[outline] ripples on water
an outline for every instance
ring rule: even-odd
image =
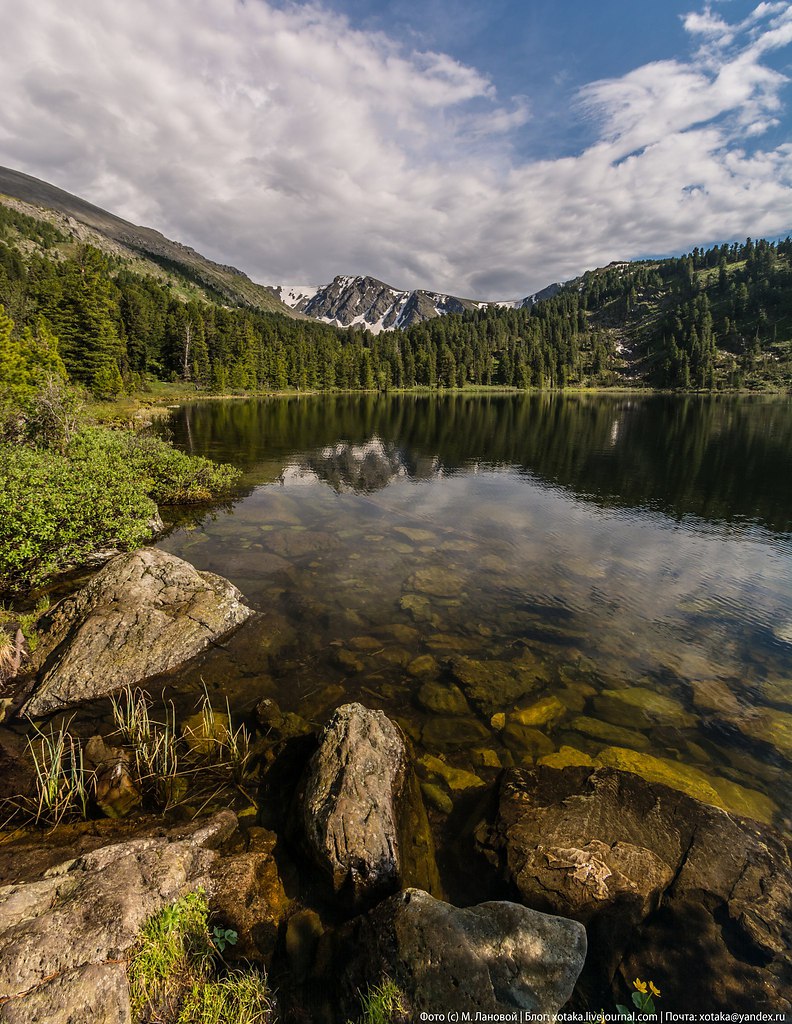
[[[233,505],[176,528],[160,546],[231,579],[263,615],[180,677],[184,686],[197,685],[198,675],[242,709],[266,695],[311,721],[322,722],[334,707],[352,698],[383,709],[403,723],[424,759],[424,778],[448,794],[470,778],[448,776],[426,754],[486,778],[500,766],[562,756],[631,765],[675,779],[679,786],[739,811],[789,821],[788,774],[792,745],[792,407],[788,400],[535,395],[527,397],[346,397],[198,403],[179,410],[169,425],[180,446],[242,467],[245,484]]]

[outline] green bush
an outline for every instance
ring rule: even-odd
[[[108,462],[99,451],[87,452],[77,461],[50,451],[0,443],[0,591],[12,591],[40,585],[67,566],[82,564],[92,551],[109,546],[129,548],[139,545],[151,536],[151,521],[158,509],[131,468]]]
[[[0,443],[0,591],[12,591],[38,586],[69,566],[82,564],[92,552],[103,547],[134,548],[150,538],[158,503],[180,503],[206,501],[228,490],[240,475],[235,469],[181,453],[161,439],[132,432],[90,427],[73,433],[62,453],[24,445]]]

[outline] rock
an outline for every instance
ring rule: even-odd
[[[209,870],[218,855],[212,851],[236,829],[236,818],[227,810],[192,831],[104,846],[49,870],[39,879],[0,887],[0,1020],[7,1024],[40,1021],[49,1024],[126,1024],[131,1020],[124,959],[145,921],[186,891],[209,885]]]
[[[182,733],[185,743],[192,752],[207,757],[211,757],[219,751],[223,746],[228,744],[231,734],[231,720],[227,713],[215,711],[209,716],[200,711],[185,719],[182,726]]]
[[[645,687],[630,687],[623,689],[605,689],[594,700],[594,706],[599,715],[614,724],[631,728],[652,724],[669,726],[679,728],[692,728],[696,723],[695,717],[684,709],[680,702],[667,695]]]
[[[538,757],[548,755],[554,751],[554,744],[547,736],[538,729],[522,725],[518,722],[508,720],[502,734],[503,742],[514,751],[521,755],[528,755],[532,757]]]
[[[95,734],[86,743],[83,750],[86,768],[94,771],[96,804],[107,817],[116,819],[125,817],[131,810],[142,802],[142,796],[132,777],[130,770],[130,754],[121,748],[109,746],[101,736]]]
[[[177,667],[237,627],[254,613],[242,603],[242,594],[226,580],[213,574],[199,572],[180,558],[149,548],[118,556],[104,566],[83,589],[59,603],[39,621],[44,630],[32,660],[32,667],[39,675],[37,688],[20,710],[27,717],[38,717],[78,702],[104,696],[127,685],[134,686],[155,675]]]
[[[410,661],[407,667],[407,671],[411,676],[418,677],[429,675],[437,675],[439,672],[439,666],[437,661],[432,655],[426,654],[417,657]]]
[[[528,706],[517,708],[508,715],[508,721],[524,726],[535,727],[551,727],[559,722],[567,714],[567,708],[557,697],[548,696]]]
[[[419,594],[437,598],[454,598],[464,591],[465,583],[465,578],[462,574],[449,569],[445,566],[428,566],[417,570],[408,580],[406,585],[408,590]]]
[[[400,600],[400,607],[404,610],[410,613],[414,621],[419,622],[423,622],[432,621],[433,617],[431,604],[428,598],[422,595],[411,593],[403,595]]]
[[[476,830],[480,850],[499,865],[505,879],[519,891],[522,901],[536,909],[569,916],[588,924],[589,958],[578,989],[581,1006],[601,1005],[614,997],[608,986],[618,967],[627,986],[651,964],[651,976],[662,991],[665,1011],[789,1010],[792,987],[792,951],[790,947],[792,866],[788,844],[774,829],[733,817],[670,788],[612,768],[567,768],[562,771],[541,767],[531,771],[515,769],[504,772],[494,825]],[[679,985],[685,965],[695,965],[695,985]]]
[[[470,702],[487,718],[507,707],[511,706],[521,697],[532,688],[533,684],[526,676],[515,674],[509,662],[496,660],[483,661],[463,656],[457,656],[451,659],[450,665],[452,674]]]
[[[489,732],[479,720],[471,716],[445,716],[437,714],[431,717],[423,723],[421,734],[422,745],[427,748],[445,751],[464,750],[472,745],[487,742],[490,738]]]
[[[351,638],[348,642],[350,647],[356,650],[364,652],[370,652],[382,650],[383,645],[382,641],[375,637],[363,635]]]
[[[693,798],[742,815],[752,810],[752,816],[766,823],[771,821],[775,806],[769,798],[716,775],[706,773],[699,768],[666,758],[661,758],[618,747],[606,747],[596,756],[596,763],[641,775],[647,781],[660,783],[685,793]]]
[[[385,901],[349,928],[349,944],[356,952],[344,979],[350,1005],[357,990],[365,990],[365,981],[386,976],[392,980],[401,992],[408,1020],[419,1021],[426,1013],[461,1014],[507,1014],[510,1021],[520,1012],[554,1015],[568,1000],[586,957],[586,930],[576,922],[539,913],[512,902],[491,902],[461,909],[435,899],[425,892],[411,888]]]
[[[228,958],[256,961],[269,968],[276,946],[281,922],[285,920],[293,906],[293,901],[287,893],[287,885],[291,889],[295,886],[293,869],[287,864],[287,871],[282,874],[279,864],[281,853],[276,860],[277,835],[260,827],[253,827],[248,832],[249,845],[245,851],[222,857],[215,861],[210,870],[211,886],[210,908],[214,917],[225,927],[234,929],[239,937],[236,945],[228,948],[224,955]]]
[[[303,718],[291,712],[283,712],[275,701],[269,698],[263,698],[257,705],[255,710],[256,720],[264,732],[266,737],[277,742],[310,733],[312,728]]]
[[[558,769],[575,766],[594,766],[594,760],[587,754],[571,746],[564,745],[558,751],[539,758],[538,764]]]
[[[442,787],[433,783],[425,782],[421,784],[421,791],[427,803],[445,815],[449,815],[453,810],[453,802],[451,798]]]
[[[477,767],[495,769],[499,769],[503,767],[501,759],[497,751],[491,748],[483,747],[473,748],[471,752],[472,763]]]
[[[770,708],[764,708],[752,714],[743,714],[739,717],[726,719],[749,738],[772,746],[788,760],[792,762],[792,713]]]
[[[419,764],[423,770],[431,776],[442,779],[451,791],[456,792],[484,786],[486,784],[479,777],[472,773],[450,765],[441,759],[425,753],[419,760]]]
[[[364,662],[352,652],[344,648],[339,648],[335,653],[335,660],[337,665],[350,675],[362,672],[365,668]]]
[[[417,695],[418,703],[427,710],[437,714],[452,715],[471,715],[471,709],[464,695],[459,687],[452,683],[426,682],[421,687]]]
[[[725,712],[731,715],[739,716],[744,713],[744,707],[726,684],[717,679],[691,679],[690,684],[693,697],[693,703],[697,710],[704,712]]]
[[[649,738],[640,732],[586,716],[581,715],[576,717],[569,722],[569,728],[611,746],[625,747],[640,751],[649,751],[651,744]]]
[[[401,730],[380,711],[372,711],[355,702],[338,708],[320,738],[320,746],[309,763],[302,807],[302,825],[312,857],[332,882],[333,890],[357,905],[385,896],[401,887],[405,879],[422,877],[437,885],[433,849],[424,808]]]

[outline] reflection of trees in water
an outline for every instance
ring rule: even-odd
[[[171,422],[177,441],[200,453],[252,467],[264,462],[309,462],[311,470],[334,487],[374,491],[403,472],[412,477],[467,468],[472,462],[514,467],[601,504],[652,506],[676,516],[689,514],[712,519],[756,519],[775,531],[792,529],[792,402],[730,397],[533,394],[524,395],[352,395],[198,403],[189,408],[190,438],[186,434],[187,410],[182,408]]]

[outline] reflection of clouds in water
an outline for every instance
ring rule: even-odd
[[[441,487],[428,482],[377,497],[397,513],[414,515],[426,524],[459,532],[476,545],[466,558],[474,569],[480,556],[495,553],[507,562],[510,572],[477,576],[482,590],[495,587],[494,600],[504,600],[507,590],[572,611],[576,630],[584,632],[610,671],[623,672],[625,663],[642,672],[664,667],[685,677],[695,661],[701,671],[701,658],[708,658],[711,674],[744,675],[746,652],[757,637],[768,635],[792,601],[792,544],[769,538],[757,528],[742,530],[695,522],[676,522],[659,513],[637,510],[605,510],[582,501],[570,501],[566,491],[536,484],[521,476],[504,471],[446,478]]]

